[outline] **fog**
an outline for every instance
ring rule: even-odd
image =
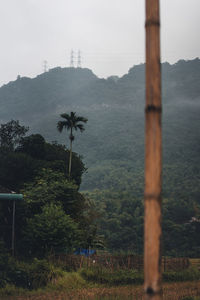
[[[75,50],[74,61],[76,67],[77,62],[77,52],[80,48],[82,66],[92,69],[94,73],[100,77],[106,77],[112,75],[122,75],[127,72],[129,68],[144,61],[145,33],[144,29],[145,15],[145,1],[137,0],[59,0],[2,0],[0,14],[1,38],[1,53],[0,62],[1,66],[0,79],[0,85],[16,79],[17,75],[33,77],[43,72],[43,61],[47,60],[49,69],[58,66],[69,67],[71,50]],[[192,59],[199,56],[200,50],[200,42],[198,36],[198,30],[200,23],[200,0],[161,0],[161,41],[162,61],[173,63],[180,59]]]

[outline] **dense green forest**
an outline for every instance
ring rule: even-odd
[[[62,215],[63,221],[77,237],[77,241],[69,240],[63,241],[63,246],[70,245],[69,250],[87,240],[86,246],[95,244],[100,236],[105,248],[111,251],[130,251],[141,254],[143,250],[143,225],[144,113],[145,89],[144,77],[145,65],[141,64],[130,69],[128,73],[120,78],[114,76],[104,79],[97,78],[89,69],[73,68],[55,68],[32,79],[23,77],[0,88],[0,99],[1,107],[0,118],[2,125],[12,120],[19,120],[21,126],[30,127],[29,131],[25,132],[23,138],[11,146],[7,152],[1,144],[0,185],[10,190],[24,192],[26,201],[18,207],[19,223],[25,232],[18,231],[18,236],[28,246],[20,248],[23,242],[19,243],[19,253],[33,253],[41,256],[45,253],[36,253],[38,249],[34,249],[34,243],[40,241],[40,228],[35,225],[44,222],[45,216],[50,216],[53,212]],[[163,254],[173,256],[199,256],[200,250],[199,232],[200,228],[200,121],[200,61],[198,58],[190,61],[179,61],[173,65],[162,63],[163,123]],[[88,119],[85,134],[77,133],[74,143],[73,161],[75,165],[72,169],[73,184],[67,181],[65,174],[69,155],[69,143],[68,134],[59,134],[56,128],[61,113],[75,111]],[[59,194],[52,197],[53,191]],[[9,242],[4,238],[7,248]],[[61,248],[58,242],[57,249]],[[35,232],[35,237],[30,235]]]
[[[15,253],[20,257],[31,256],[43,257],[51,252],[60,252],[62,251],[70,253],[80,247],[86,248],[91,247],[93,241],[96,236],[96,227],[94,219],[94,205],[84,196],[79,191],[82,173],[86,170],[80,156],[75,153],[72,156],[72,170],[70,179],[68,178],[66,168],[68,164],[69,156],[69,151],[62,145],[55,143],[47,143],[43,137],[39,134],[35,134],[27,135],[28,128],[20,125],[18,121],[12,121],[0,126],[0,153],[1,193],[10,193],[14,191],[18,193],[23,193],[25,200],[16,202],[16,246]],[[11,248],[12,202],[12,200],[2,200],[0,203],[0,216],[1,237],[7,250]]]

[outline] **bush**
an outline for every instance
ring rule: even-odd
[[[37,289],[37,288],[41,287],[46,286],[48,282],[49,282],[55,277],[55,273],[52,266],[45,260],[42,260],[34,259],[34,261],[31,266],[30,269],[30,276],[31,288]]]
[[[134,270],[117,270],[113,271],[113,272],[104,268],[94,267],[93,268],[85,269],[81,270],[81,274],[86,280],[94,282],[112,285],[116,285],[137,284],[142,284],[143,282],[143,274],[138,272]]]
[[[19,269],[18,264],[14,258],[9,254],[7,249],[4,246],[4,244],[1,240],[0,243],[0,288],[4,288],[7,286],[14,284],[18,277],[18,271]],[[22,275],[23,277],[24,275],[24,271]]]
[[[42,212],[36,215],[28,220],[26,229],[25,234],[26,241],[30,248],[31,253],[39,257],[43,257],[51,252],[58,252],[64,249],[70,250],[73,249],[74,244],[78,244],[79,233],[78,226],[69,215],[66,215],[62,207],[58,203],[58,205],[51,203],[52,204],[47,204],[42,208]]]
[[[65,290],[80,289],[86,287],[88,287],[88,284],[80,274],[81,273],[75,272],[63,272],[61,276],[56,280],[56,284],[49,285],[48,288],[50,288],[54,290],[61,290],[59,291]]]
[[[3,241],[0,240],[0,288],[4,287],[6,285],[7,281],[7,273],[10,267],[9,262],[8,264],[9,260],[9,256],[6,252],[6,250],[5,250]]]
[[[2,241],[0,241],[0,288],[6,288],[9,290],[13,290],[12,286],[28,289],[36,289],[45,286],[54,278],[60,275],[57,269],[55,269],[53,265],[48,263],[46,260],[41,260],[35,259],[31,262],[25,263],[27,262],[22,262],[18,261],[9,255],[6,250]]]
[[[24,289],[22,288],[17,288],[15,285],[11,284],[7,284],[2,288],[0,290],[0,296],[12,296],[20,295],[24,295]],[[0,299],[4,299],[5,298],[2,298],[0,297]],[[6,297],[5,299],[6,299],[10,299]]]
[[[168,282],[177,282],[186,281],[199,280],[200,278],[200,271],[194,268],[190,268],[182,271],[176,272],[175,271],[165,272],[163,274],[163,281]]]
[[[112,271],[105,268],[97,267],[92,267],[90,268],[81,270],[81,274],[86,280],[98,283],[113,285],[139,284],[143,284],[144,278],[142,273],[135,270],[116,270]],[[191,268],[189,269],[177,272],[172,271],[163,273],[163,281],[166,282],[175,282],[188,281],[199,280],[200,278],[200,271]]]
[[[34,259],[35,260],[31,263],[19,262],[13,262],[12,269],[11,267],[7,273],[6,279],[6,283],[13,284],[17,287],[19,287],[32,290],[33,289],[38,289],[38,288],[46,286],[52,279],[57,277],[59,272],[55,270],[53,266],[49,264],[46,260],[42,260]]]

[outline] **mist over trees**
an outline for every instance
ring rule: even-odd
[[[85,127],[87,132],[83,135],[78,133],[73,145],[74,152],[72,162],[78,167],[72,168],[72,176],[78,188],[82,192],[94,202],[100,215],[94,230],[98,227],[98,233],[104,237],[106,247],[111,250],[129,250],[140,254],[143,250],[142,242],[143,228],[143,184],[144,154],[144,69],[145,65],[141,64],[130,69],[128,73],[120,78],[111,76],[107,79],[101,79],[97,77],[88,69],[74,68],[55,68],[32,79],[22,77],[0,88],[0,100],[1,106],[0,119],[3,124],[11,120],[19,120],[22,125],[30,128],[28,135],[22,138],[19,145],[6,155],[1,151],[1,184],[19,190],[24,188],[24,182],[31,185],[26,187],[31,191],[33,182],[41,175],[41,168],[64,174],[66,170],[66,161],[69,156],[69,143],[65,149],[66,137],[57,132],[56,125],[59,120],[59,115],[64,112],[75,111],[89,120]],[[199,83],[200,73],[200,61],[198,58],[190,61],[179,60],[174,66],[167,63],[162,63],[163,123],[163,223],[163,253],[167,255],[197,256],[200,248],[198,235],[200,214],[200,156],[200,87]],[[54,209],[50,206],[39,212],[51,214]],[[34,225],[38,217],[31,216],[30,227]],[[57,210],[58,215],[60,208],[59,204]],[[23,169],[21,162],[25,163]]]

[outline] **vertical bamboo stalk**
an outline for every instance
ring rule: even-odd
[[[159,0],[146,0],[146,74],[146,104],[145,113],[146,117],[145,140],[145,192],[144,196],[145,200],[145,234],[144,257],[144,265],[145,281],[144,285],[145,295],[145,300],[158,300],[162,299],[161,274],[161,189],[162,185],[161,180],[162,163],[161,132],[161,88],[160,53],[160,30],[159,7]]]

